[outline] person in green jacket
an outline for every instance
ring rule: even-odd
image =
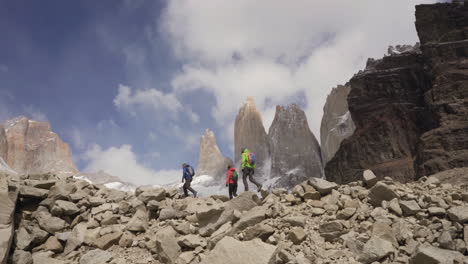
[[[250,190],[249,189],[247,179],[248,177],[250,181],[251,182],[257,186],[258,191],[260,191],[262,187],[262,184],[258,183],[253,177],[255,170],[255,164],[250,164],[249,161],[249,155],[250,151],[246,148],[244,148],[241,153],[242,161],[241,165],[242,169],[243,177],[243,182],[245,190],[246,191]]]

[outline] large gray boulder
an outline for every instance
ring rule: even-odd
[[[209,129],[206,129],[205,134],[201,136],[200,142],[200,146],[198,166],[197,171],[196,170],[197,175],[209,175],[214,177],[219,180],[224,178],[226,170],[228,165],[232,165],[233,161],[222,154],[217,144],[216,139],[214,132]]]
[[[312,177],[322,178],[323,174],[323,170],[320,146],[314,135],[310,130],[305,113],[297,105],[293,104],[287,107],[279,106],[276,107],[276,113],[272,124],[269,129],[269,140],[271,163],[271,177],[280,177],[277,183],[278,186],[290,188]]]
[[[226,264],[236,264],[240,263],[247,264],[268,264],[273,257],[276,249],[274,245],[267,244],[257,239],[245,242],[241,242],[231,237],[225,237],[220,241],[218,242],[213,250],[209,253],[208,253],[206,258],[202,260],[201,264],[217,264],[221,263]]]
[[[15,210],[18,193],[16,190],[13,190],[9,192],[0,192],[0,254],[0,263],[2,264],[6,263],[11,244],[13,239],[14,223],[14,219],[13,215]]]
[[[158,259],[163,263],[174,264],[176,260],[181,253],[181,249],[177,241],[176,237],[177,233],[171,226],[167,226],[156,233],[156,249],[158,253]]]
[[[416,254],[411,258],[411,264],[453,264],[455,259],[463,259],[463,254],[456,251],[441,249],[436,247],[428,246],[423,246],[418,249]]]
[[[380,206],[382,201],[390,201],[398,197],[397,193],[388,185],[384,183],[380,182],[378,182],[375,186],[370,189],[369,194],[369,202],[374,206]]]
[[[88,252],[81,257],[79,261],[79,264],[103,264],[108,262],[108,261],[112,260],[112,253],[110,252],[99,249],[95,249]]]

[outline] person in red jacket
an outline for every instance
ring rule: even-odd
[[[238,185],[237,183],[238,179],[238,175],[236,169],[229,165],[227,168],[228,169],[227,173],[226,186],[227,187],[229,188],[229,196],[231,200],[233,197],[237,197],[237,189]]]

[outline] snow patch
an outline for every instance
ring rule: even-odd
[[[4,159],[0,157],[0,172],[4,172],[10,174],[17,175],[18,173],[9,167],[7,163],[3,160]]]

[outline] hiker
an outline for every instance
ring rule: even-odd
[[[254,153],[252,153],[246,148],[244,148],[241,153],[242,155],[242,163],[243,183],[245,188],[245,192],[249,190],[247,179],[247,177],[249,178],[250,182],[254,183],[257,187],[257,190],[260,191],[262,187],[263,186],[259,183],[253,178],[254,172],[256,165],[256,161]]]
[[[183,190],[186,198],[187,197],[189,196],[188,191],[192,192],[195,198],[197,196],[197,192],[191,187],[191,183],[194,175],[195,175],[195,172],[193,168],[189,165],[185,163],[183,165],[182,163],[183,172],[182,183],[184,183],[183,188]],[[184,182],[185,180],[185,184]]]
[[[230,164],[227,168],[228,170],[227,172],[226,187],[228,187],[229,195],[230,199],[233,199],[233,197],[237,197],[238,178],[238,174],[236,170]]]

